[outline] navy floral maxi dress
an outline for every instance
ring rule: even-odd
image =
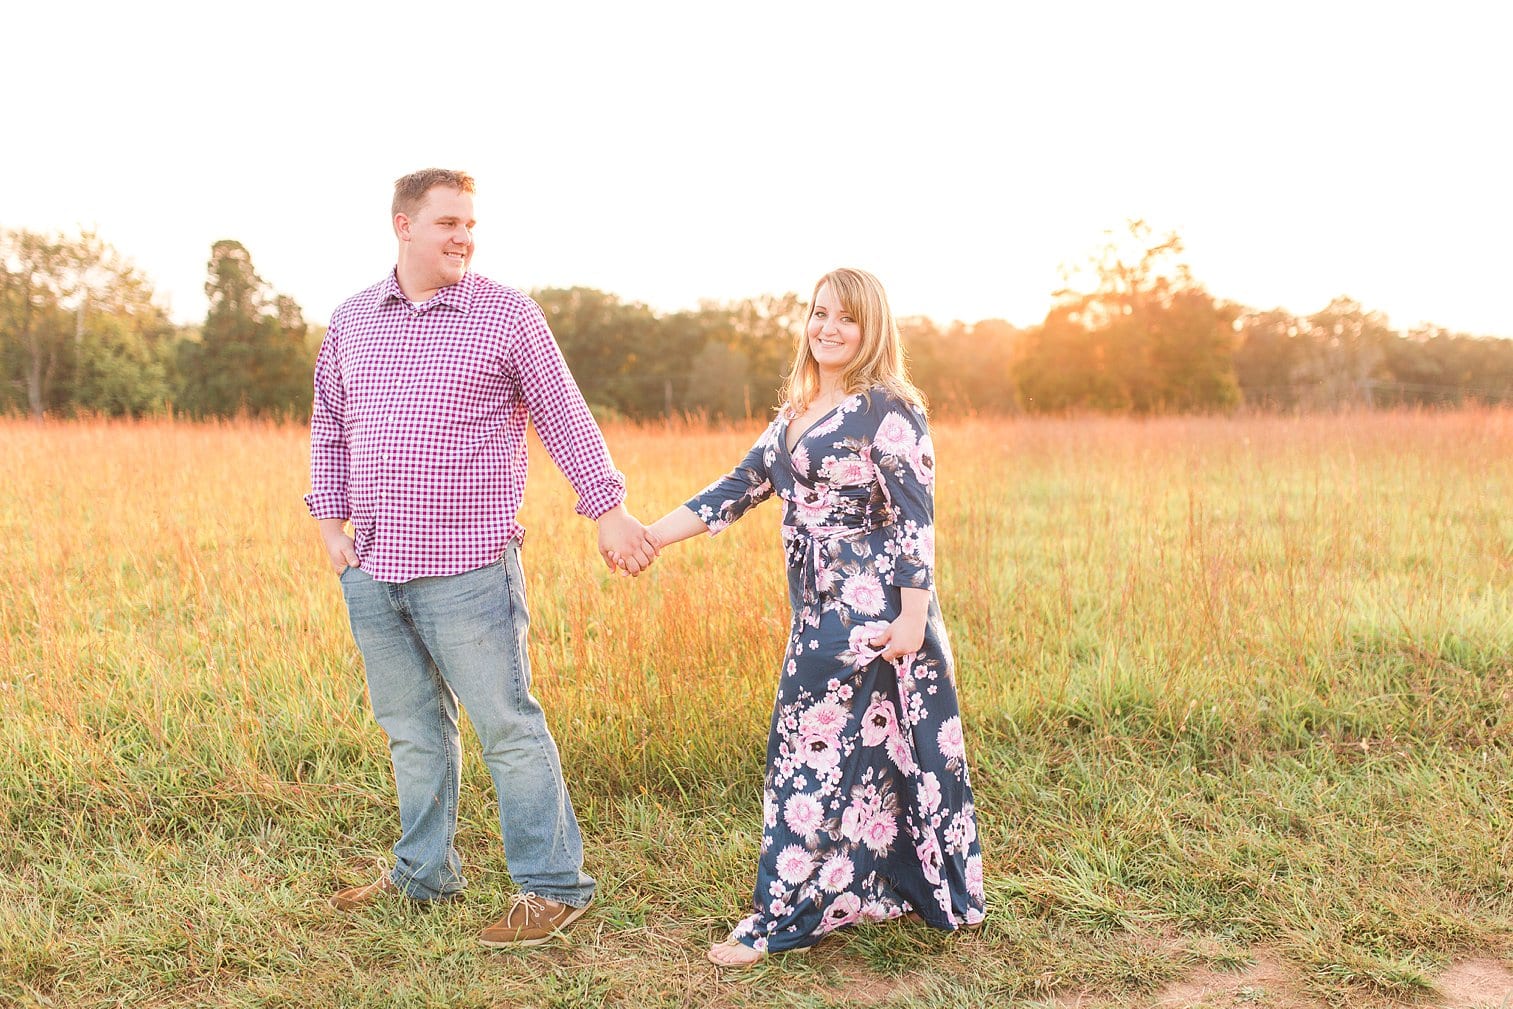
[[[807,429],[791,452],[786,448],[791,412],[782,410],[738,467],[687,503],[715,535],[775,492],[785,503],[782,531],[793,617],[771,724],[764,787],[764,827],[752,913],[735,927],[731,936],[760,951],[776,952],[813,945],[834,928],[916,912],[927,924],[947,930],[977,923],[985,916],[983,873],[950,648],[934,589],[933,449],[923,413],[879,387],[845,400]],[[901,586],[932,591],[924,645],[918,652],[890,663],[869,641],[900,614]]]

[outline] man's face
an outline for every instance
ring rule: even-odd
[[[474,251],[473,231],[475,224],[472,195],[445,186],[431,188],[413,215],[396,214],[395,228],[404,247],[407,264],[414,276],[431,289],[439,289],[460,282],[466,273]]]

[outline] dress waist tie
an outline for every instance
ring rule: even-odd
[[[789,563],[798,565],[804,603],[814,603],[831,594],[827,587],[821,587],[820,577],[824,569],[824,560],[821,551],[827,545],[836,544],[870,534],[888,524],[866,521],[857,525],[795,526],[787,546]]]

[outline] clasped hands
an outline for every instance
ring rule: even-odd
[[[631,515],[622,504],[600,516],[596,521],[599,529],[598,547],[609,570],[635,576],[648,569],[656,558],[659,548],[645,526]]]

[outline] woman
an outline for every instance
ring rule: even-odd
[[[775,492],[785,503],[783,534],[793,619],[771,726],[765,774],[764,827],[753,912],[708,953],[721,967],[747,966],[767,954],[808,947],[837,927],[911,914],[939,929],[976,925],[984,916],[982,868],[949,646],[933,587],[933,453],[921,398],[907,378],[899,336],[880,283],[866,272],[842,268],[819,280],[780,411],[738,468],[649,528],[658,548],[706,531],[717,533]]]

